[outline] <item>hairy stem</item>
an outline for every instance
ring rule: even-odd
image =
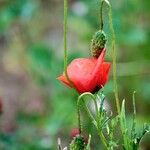
[[[133,103],[133,120],[132,129],[131,136],[134,140],[136,136],[136,111],[135,98],[135,92],[136,94],[135,90],[132,97]]]
[[[108,145],[107,147],[106,139],[102,132],[98,130],[97,129],[98,133],[98,134],[100,138],[100,139],[105,147],[106,150],[108,150]]]
[[[82,94],[78,97],[77,105],[78,117],[78,118],[79,133],[81,134],[82,131],[81,126],[81,121],[80,108],[80,101],[83,100],[84,104],[85,102],[83,98],[84,96],[88,96],[87,95],[92,97],[93,100],[94,96],[94,94],[93,96],[90,92],[86,92]],[[88,114],[88,115],[93,122],[96,122],[93,116],[90,112],[90,111],[86,105],[85,106],[85,108]],[[94,101],[97,112],[98,114],[98,108],[95,102],[96,101]]]
[[[100,0],[100,29],[103,30],[103,8],[104,0]]]
[[[67,65],[68,61],[67,48],[67,25],[68,11],[68,1],[66,0],[64,0],[64,30],[63,28],[64,32],[64,35],[63,33],[64,37],[63,40],[64,38],[64,72],[67,79],[71,86],[74,87],[74,85],[72,81],[70,79],[67,72]]]
[[[110,4],[107,6],[109,6],[109,15],[108,13],[109,17],[109,23],[110,29],[112,33],[112,52],[113,66],[113,80],[114,88],[115,98],[117,110],[117,113],[120,114],[120,106],[118,93],[117,78],[117,71],[116,67],[117,69],[116,60],[116,51],[115,36],[115,32],[113,27],[112,14],[112,9]],[[108,4],[108,0],[107,3]]]
[[[67,71],[67,19],[68,5],[67,0],[64,0],[64,69],[66,77],[68,76]]]
[[[77,103],[77,110],[78,118],[78,122],[79,134],[81,134],[82,130],[81,120],[80,109],[80,105],[81,104]],[[79,99],[78,98],[78,100],[79,100]]]
[[[112,9],[110,4],[108,0],[100,0],[101,5],[100,6],[100,29],[103,30],[103,8],[104,2],[109,8],[109,13],[108,11],[109,20],[109,24],[110,30],[112,34],[112,51],[113,67],[113,86],[115,98],[116,105],[117,109],[117,113],[120,114],[120,106],[118,93],[117,78],[117,74],[116,67],[117,69],[116,65],[117,67],[116,62],[116,51],[115,36],[115,32],[113,27],[112,14]]]
[[[86,92],[82,94],[78,97],[77,105],[78,107],[78,116],[79,130],[81,134],[81,125],[80,110],[80,101],[83,100],[85,108],[86,111],[89,117],[94,124],[96,128],[101,141],[102,141],[102,142],[106,149],[108,149],[107,146],[107,141],[105,137],[102,132],[102,130],[98,127],[100,126],[99,121],[100,118],[99,117],[98,104],[97,106],[96,98],[93,94],[89,92]],[[92,99],[94,103],[96,111],[96,121],[95,119],[91,113],[88,107],[85,102],[84,96],[90,96]]]

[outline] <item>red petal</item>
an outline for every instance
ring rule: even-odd
[[[104,56],[105,56],[106,49],[104,49],[97,60],[97,62],[92,74],[91,82],[89,83],[90,85],[88,86],[94,86],[95,84],[95,88],[97,84],[99,79],[100,72],[101,72],[104,60]]]
[[[102,65],[102,66],[99,76],[98,85],[101,87],[105,85],[108,80],[109,75],[110,67],[111,64],[108,62],[104,62]]]
[[[62,75],[57,78],[57,79],[62,82],[69,86],[70,87],[72,86],[70,84],[64,75]]]
[[[101,87],[101,84],[103,87],[106,82],[107,82],[108,78],[109,71],[110,67],[110,63],[104,63],[104,59],[105,53],[106,50],[104,49],[98,59],[94,58],[88,58],[90,59],[82,58],[76,59],[72,61],[70,65],[69,65],[67,69],[68,75],[70,79],[73,83],[75,87],[79,93],[88,92],[93,92],[97,85]],[[67,80],[65,76],[66,75],[63,75],[59,77],[58,80],[62,81],[62,82],[71,87],[70,83]]]
[[[96,75],[97,77],[97,73],[101,70],[102,65],[104,61],[104,58],[106,50],[105,48],[101,53],[97,61],[96,67],[95,68],[93,72],[93,79]]]
[[[72,61],[70,65],[69,65],[67,69],[68,75],[70,79],[73,83],[77,90],[81,93],[89,91],[89,92],[93,90],[94,87],[89,84],[88,84],[91,80],[92,76],[92,73],[96,65],[97,61],[97,59],[93,58],[85,59],[87,58],[78,58],[80,59],[76,59]],[[64,75],[58,78],[58,79],[64,83],[70,86],[69,82],[67,80]]]

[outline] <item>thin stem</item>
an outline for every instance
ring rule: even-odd
[[[136,110],[135,99],[135,95],[136,91],[133,92],[133,98],[132,96],[133,102],[133,107],[134,113],[133,111],[135,117],[136,115]]]
[[[68,10],[68,5],[67,0],[64,0],[64,69],[66,77],[67,75],[67,18],[68,14],[67,16]]]
[[[132,97],[133,103],[133,120],[132,129],[131,136],[134,140],[136,136],[136,111],[135,98],[135,92],[136,94],[135,90]]]
[[[79,134],[81,134],[82,130],[81,121],[80,108],[80,106],[78,102],[77,105],[77,110],[78,118],[78,122]]]
[[[104,0],[100,0],[100,29],[103,30],[103,8]]]
[[[70,79],[67,72],[67,65],[68,61],[67,50],[67,25],[68,11],[68,4],[67,0],[64,0],[64,69],[65,75],[68,81],[73,88],[74,86],[74,85],[72,81]]]
[[[96,121],[91,114],[86,104],[85,103],[85,108],[87,112],[89,117],[94,124],[97,130],[99,137],[105,148],[107,149],[107,146],[106,139],[103,134],[99,127],[98,121],[97,119],[97,123]],[[95,123],[94,123],[94,122],[95,122]]]
[[[94,124],[96,123],[96,121],[92,114],[91,113],[85,102],[86,101],[83,101],[85,106],[85,109],[89,117]]]
[[[100,123],[102,112],[102,110],[104,99],[101,100],[100,109],[98,115],[97,125],[97,129],[99,137],[106,149],[108,149],[106,140],[105,135],[104,137],[101,127],[100,129],[101,121]],[[98,97],[99,99],[99,96]]]
[[[112,11],[111,6],[108,0],[100,0],[101,3],[100,8],[100,28],[102,31],[103,27],[103,15],[102,11],[103,13],[103,8],[104,2],[106,3],[109,8],[109,14],[108,12],[109,19],[109,23],[110,29],[112,33],[112,50],[113,66],[113,80],[114,90],[116,105],[117,109],[117,113],[120,114],[120,106],[118,92],[117,80],[117,76],[116,73],[117,75],[116,67],[117,69],[116,64],[116,53],[115,38],[115,32],[113,26],[112,15]]]
[[[81,131],[81,126],[80,109],[79,111],[80,107],[80,101],[83,100],[85,107],[85,109],[89,117],[94,124],[98,132],[98,134],[100,138],[100,139],[104,145],[106,149],[108,149],[107,146],[106,138],[104,136],[100,128],[99,127],[99,120],[97,120],[101,118],[97,117],[99,116],[98,105],[97,107],[96,97],[92,94],[90,92],[86,92],[82,94],[78,97],[77,105],[78,107],[78,117],[79,129],[80,127],[79,131]],[[90,96],[94,102],[94,104],[95,106],[97,119],[95,120],[95,118],[94,118],[86,104],[84,99],[82,98],[85,96]]]
[[[112,33],[112,51],[113,65],[113,80],[114,84],[113,82],[114,86],[115,100],[116,101],[117,113],[120,114],[120,106],[118,93],[117,78],[117,73],[116,69],[117,71],[116,67],[117,69],[116,65],[117,67],[116,62],[116,53],[115,38],[115,32],[113,26],[112,15],[112,11],[110,3],[108,6],[109,6],[109,15],[108,13],[109,17],[109,23],[110,29]],[[108,0],[107,3],[108,5]]]
[[[86,92],[82,94],[78,97],[77,106],[78,119],[79,133],[81,134],[82,131],[81,126],[81,121],[80,108],[80,101],[84,99],[82,98],[87,95],[91,96],[92,98],[94,101],[96,110],[98,114],[98,107],[97,107],[94,99],[93,99],[94,98],[94,94],[93,96],[90,92]],[[93,116],[90,112],[90,111],[86,105],[85,104],[86,107],[85,108],[88,114],[88,115],[93,122],[96,122]]]
[[[98,115],[99,111],[98,113],[98,109],[97,102],[95,97],[92,93],[88,92],[86,92],[84,93],[79,96],[79,101],[82,97],[86,96],[90,96],[92,99],[94,103],[96,111],[96,115]]]
[[[97,129],[99,137],[100,137],[100,139],[105,147],[105,149],[108,149],[106,141],[106,139],[103,134],[102,132]]]
[[[92,122],[95,122],[94,124],[96,127],[99,137],[102,143],[102,142],[106,149],[109,149],[107,148],[106,138],[104,136],[100,128],[99,128],[98,120],[97,121],[97,124],[96,121],[94,118],[91,114],[86,104],[85,104],[85,109],[89,117],[91,119]],[[85,101],[84,101],[85,102]],[[95,124],[96,123],[96,124]]]

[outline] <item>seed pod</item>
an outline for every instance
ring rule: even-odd
[[[107,40],[106,35],[103,30],[100,30],[95,33],[91,42],[91,50],[92,56],[98,58],[102,51],[105,47],[106,42]]]
[[[82,136],[78,134],[77,136],[76,134],[76,138],[75,136],[70,145],[70,150],[85,150],[86,147],[83,136]]]

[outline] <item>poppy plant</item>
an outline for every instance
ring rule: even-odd
[[[59,80],[68,86],[71,87],[74,87],[79,93],[89,92],[93,93],[103,87],[108,80],[109,73],[110,67],[110,63],[108,62],[104,62],[104,58],[106,50],[107,49],[103,49],[103,50],[98,58],[93,58],[95,57],[89,58],[79,58],[75,59],[71,62],[67,68],[67,72],[70,80],[72,81],[73,85],[73,86],[70,83],[67,79],[64,73],[60,76],[58,77],[58,81]]]

